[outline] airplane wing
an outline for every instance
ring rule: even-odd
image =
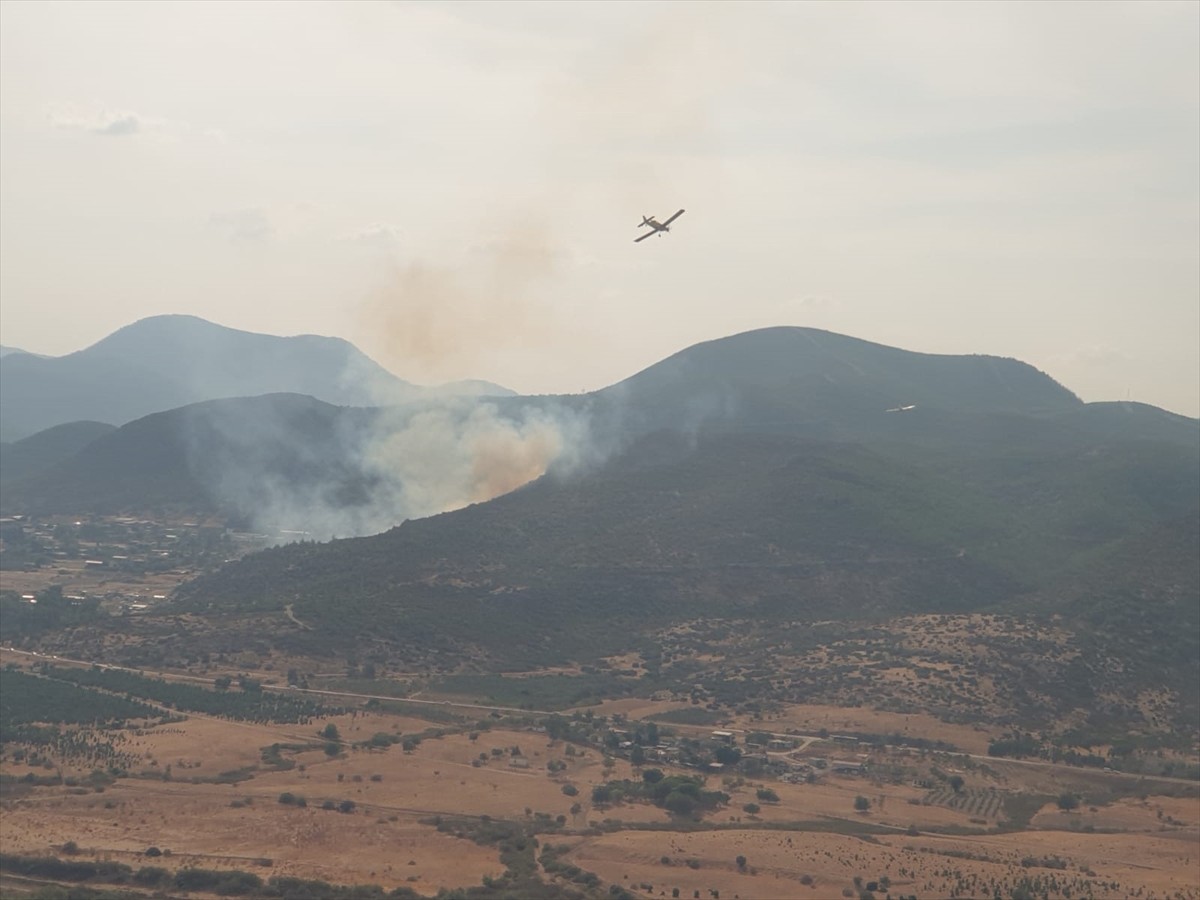
[[[665,226],[668,225],[685,212],[685,209],[680,209],[670,217],[661,224]]]
[[[646,239],[647,238],[652,236],[658,232],[656,230],[644,234],[634,240],[635,243]]]

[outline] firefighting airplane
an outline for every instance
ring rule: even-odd
[[[649,217],[643,216],[642,222],[638,227],[642,227],[649,226],[652,230],[635,239],[635,243],[643,240],[655,234],[661,235],[664,232],[669,232],[669,225],[676,219],[686,211],[684,209],[680,209],[665,221],[661,223],[655,220],[653,216]]]

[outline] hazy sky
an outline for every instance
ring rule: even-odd
[[[0,341],[54,356],[81,348],[144,316],[187,312],[230,327],[276,334],[314,333],[346,337],[402,378],[421,383],[481,377],[526,393],[574,392],[607,386],[693,343],[770,325],[809,325],[917,351],[1015,356],[1045,371],[1087,400],[1134,398],[1196,417],[1200,411],[1200,10],[1196,2],[799,3],[645,2],[32,2],[0,2]],[[642,214],[665,216],[683,206],[688,210],[665,237],[632,244]]]

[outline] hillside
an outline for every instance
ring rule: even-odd
[[[0,437],[10,442],[56,425],[78,420],[92,420],[121,425],[146,415],[210,399],[252,396],[273,393],[301,393],[336,405],[359,406],[411,401],[430,396],[512,392],[476,381],[434,389],[415,386],[395,377],[344,340],[311,335],[279,337],[230,329],[190,316],[157,316],[132,323],[84,350],[61,357],[43,357],[13,352],[0,359]]]
[[[360,473],[353,469],[343,438],[355,443],[352,436],[359,423],[370,419],[369,411],[337,407],[303,395],[283,394],[205,402],[143,417],[119,429],[109,428],[74,454],[8,484],[3,501],[6,510],[36,510],[41,513],[80,512],[111,514],[134,511],[222,513],[232,520],[247,517],[267,503],[281,484],[296,498],[326,491],[348,504],[363,491]],[[57,428],[12,446],[41,442]]]
[[[983,357],[916,354],[810,329],[780,328],[747,333],[690,348],[611,387],[583,396],[430,399],[357,415],[353,427],[342,427],[348,413],[327,408],[310,420],[275,414],[270,400],[261,404],[263,419],[248,430],[240,424],[246,404],[215,402],[124,426],[104,444],[70,459],[44,457],[56,467],[35,482],[8,478],[3,504],[6,511],[97,511],[187,507],[244,520],[262,502],[265,483],[288,526],[320,536],[369,534],[407,518],[427,515],[493,495],[541,473],[537,465],[481,496],[468,482],[510,464],[542,439],[560,455],[552,471],[594,466],[647,433],[780,435],[855,444],[885,445],[895,458],[948,454],[943,464],[952,468],[979,453],[1058,458],[1108,442],[1147,441],[1186,449],[1200,445],[1198,422],[1137,404],[1082,404],[1057,383],[1020,362]],[[309,452],[328,469],[324,483],[315,463],[299,484],[290,478],[295,466],[273,462],[274,449],[295,446],[326,449]],[[190,433],[207,418],[206,453],[196,454]],[[350,482],[377,486],[368,494],[343,489]],[[250,492],[229,489],[239,478],[258,487]],[[267,443],[258,448],[244,436],[261,432]],[[424,503],[412,500],[420,492],[431,495]],[[224,460],[219,468],[204,461]]]
[[[1013,690],[1040,690],[1042,709],[1069,710],[1080,690],[1078,678],[1103,673],[1108,691],[1159,689],[1190,698],[1186,630],[1196,619],[1197,593],[1187,589],[1187,570],[1195,568],[1196,548],[1179,539],[1162,546],[1156,560],[1157,582],[1184,586],[1174,605],[1155,603],[1153,631],[1113,631],[1079,574],[1093,560],[1140,541],[1158,546],[1154,534],[1188,518],[1197,501],[1196,459],[1155,460],[1163,490],[1139,491],[1136,478],[1112,493],[1099,488],[1115,475],[1108,460],[1063,459],[1042,469],[1043,489],[1057,481],[1069,486],[1060,492],[1004,494],[1007,460],[978,460],[963,474],[947,475],[939,458],[923,464],[868,448],[790,438],[725,435],[690,442],[662,434],[643,440],[599,470],[571,481],[547,478],[489,503],[418,521],[371,538],[281,548],[255,555],[183,588],[178,608],[218,622],[237,615],[279,615],[287,605],[313,632],[278,635],[282,646],[351,655],[368,645],[385,658],[409,659],[431,652],[440,664],[519,669],[563,664],[654,645],[650,636],[725,624],[747,639],[778,640],[779,629],[808,622],[884,623],[897,617],[928,614],[1058,615],[1079,632],[1079,661],[1070,653],[1038,670],[1049,685],[1017,684]],[[1115,523],[1131,510],[1120,536],[1092,531],[1086,517],[1098,513]],[[1127,666],[1115,670],[1105,660],[1118,647]],[[1109,596],[1125,596],[1111,583]]]
[[[75,422],[54,427],[14,443],[0,444],[0,485],[11,485],[72,457],[97,438],[114,430],[113,426],[96,422]]]
[[[815,329],[777,326],[692,346],[596,394],[597,410],[630,416],[632,427],[690,429],[723,427],[796,433],[837,439],[895,435],[904,436],[911,426],[904,414],[886,412],[906,405],[933,414],[1044,416],[1069,412],[1084,406],[1071,392],[1024,362],[994,357],[921,354]]]
[[[793,655],[790,690],[823,691],[804,622],[868,630],[923,616],[1034,617],[1034,633],[1064,632],[1044,666],[1014,662],[1045,657],[1046,647],[1005,647],[1002,629],[980,677],[1006,679],[993,705],[1000,720],[1066,715],[1083,703],[1122,722],[1135,714],[1121,700],[1152,688],[1174,698],[1170,723],[1191,721],[1187,632],[1198,620],[1196,520],[1200,502],[1200,432],[1196,422],[1136,404],[1083,404],[1055,382],[1021,363],[984,357],[930,357],[804,329],[770,329],[698,346],[596,394],[374,409],[338,407],[295,394],[212,401],[146,417],[96,439],[74,457],[5,491],[5,503],[44,509],[85,500],[110,510],[185,509],[223,514],[236,525],[369,537],[292,545],[252,555],[181,587],[160,622],[169,632],[181,611],[219,647],[272,644],[291,653],[355,657],[367,646],[379,662],[404,667],[518,669],[592,661],[609,654],[673,645],[686,655],[707,653],[734,632],[745,642],[738,653]],[[531,470],[527,454],[539,446],[557,450]],[[746,693],[714,669],[719,692]],[[495,471],[521,476],[503,489]],[[1130,623],[1135,602],[1146,611]]]

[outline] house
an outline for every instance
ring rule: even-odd
[[[712,731],[711,734],[712,739],[715,740],[730,744],[734,743],[734,733],[727,731]]]
[[[830,767],[833,772],[837,774],[847,774],[856,775],[860,774],[864,771],[865,766],[862,762],[841,760],[835,760],[830,762]]]

